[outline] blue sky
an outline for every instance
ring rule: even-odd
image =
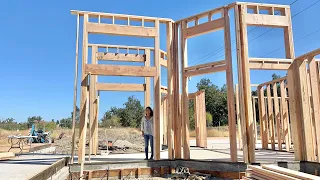
[[[2,24],[0,30],[0,70],[1,74],[0,93],[0,119],[11,117],[15,118],[18,122],[25,121],[30,116],[42,116],[45,120],[58,119],[70,116],[73,106],[73,89],[75,54],[75,42],[76,16],[70,14],[70,9],[80,10],[161,17],[166,17],[176,20],[227,4],[235,2],[231,0],[219,1],[201,0],[197,1],[183,0],[170,1],[166,0],[158,1],[144,1],[140,0],[130,1],[115,1],[93,0],[89,1],[79,0],[32,1],[2,0],[0,3]],[[320,7],[320,2],[298,15],[292,19],[295,44],[295,55],[297,56],[320,47],[320,31],[301,40],[300,39],[320,28],[317,11]],[[189,66],[224,59],[223,51],[218,51],[223,45],[223,31],[219,31],[188,40],[188,56]],[[249,43],[249,57],[272,57],[285,58],[284,50],[283,31],[279,29],[275,29]],[[100,100],[100,116],[112,106],[121,107],[130,95],[134,95],[143,102],[143,93],[119,92],[102,92]],[[153,39],[121,37],[97,35],[89,37],[89,43],[119,44],[124,45],[153,46]],[[189,92],[196,92],[196,85],[202,77],[209,78],[215,84],[221,87],[226,81],[224,72],[203,76],[193,77],[189,83]],[[286,72],[274,71],[251,71],[251,83],[256,84],[270,80],[272,73],[276,72],[278,74],[284,76]],[[143,78],[121,77],[101,77],[98,82],[131,83],[143,83]],[[292,16],[318,0],[299,0],[291,6]],[[248,35],[249,40],[254,38],[265,32],[269,28],[257,28]],[[256,0],[253,2],[290,4],[294,0]],[[235,52],[235,42],[232,46],[233,54],[234,83],[237,84],[237,72]],[[231,20],[231,40],[235,41],[233,11],[230,12]],[[161,49],[166,50],[165,35],[160,39]],[[166,85],[166,71],[162,68],[162,84]],[[281,49],[269,54],[268,53],[281,47]],[[162,27],[161,33],[165,32]],[[80,100],[78,97],[78,105]]]

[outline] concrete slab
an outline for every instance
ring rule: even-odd
[[[1,179],[11,180],[15,179],[28,179],[40,172],[62,158],[66,156],[64,155],[63,155],[41,154],[23,154],[13,159],[4,161],[0,161],[0,169]]]

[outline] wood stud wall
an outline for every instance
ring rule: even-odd
[[[275,150],[276,141],[281,150],[283,141],[288,152],[293,140],[296,160],[315,160],[319,162],[320,140],[314,137],[320,137],[319,85],[320,79],[319,66],[314,57],[319,54],[319,50],[314,51],[295,59],[294,54],[290,7],[283,5],[278,5],[238,2],[173,22],[172,19],[104,13],[100,13],[81,11],[70,11],[78,16],[77,23],[77,48],[78,42],[80,17],[83,17],[82,60],[80,108],[79,155],[78,163],[81,163],[81,175],[83,171],[83,165],[85,158],[86,126],[89,120],[90,143],[89,154],[97,154],[97,146],[99,91],[117,90],[134,91],[145,91],[145,106],[150,106],[150,79],[154,77],[154,130],[155,160],[160,159],[160,143],[161,93],[167,93],[165,101],[166,112],[165,117],[166,134],[165,141],[168,146],[168,159],[190,159],[189,128],[188,77],[223,71],[226,72],[228,100],[228,117],[231,161],[237,162],[237,140],[236,121],[238,125],[238,136],[240,147],[243,151],[243,160],[247,163],[255,163],[255,146],[257,138],[256,117],[260,122],[260,132],[263,148],[268,150],[269,138],[271,142],[271,149]],[[249,57],[248,49],[247,26],[262,26],[283,28],[286,53],[286,59]],[[192,37],[224,29],[225,55],[224,60],[188,67],[187,52],[187,39]],[[289,98],[290,112],[288,107],[284,80],[258,85],[258,97],[252,97],[250,82],[250,69],[288,70],[288,90],[291,97],[297,97],[297,100]],[[88,44],[88,33],[93,34],[108,34],[154,38],[154,48],[150,47],[124,46],[118,45]],[[238,79],[239,85],[236,86],[236,105],[235,109],[231,49],[230,25],[228,12],[232,7],[235,11],[235,22],[238,72]],[[136,76],[145,77],[145,84],[110,84],[98,83],[96,77],[100,75],[121,76]],[[144,66],[127,66],[105,65],[98,64],[97,60],[144,62]],[[160,50],[160,23],[166,23],[167,33],[166,39],[167,52]],[[168,69],[168,88],[161,87],[161,65]],[[150,51],[154,51],[155,59],[154,67],[150,66]],[[92,48],[92,63],[88,64],[88,47]],[[141,26],[132,26],[130,21],[141,21]],[[255,112],[255,104],[257,98],[258,100],[259,118]],[[116,20],[127,20],[127,25],[116,24]],[[309,65],[308,73],[304,71],[306,66],[303,60],[307,60]],[[145,26],[145,22],[153,22],[156,26],[150,27]],[[103,18],[111,19],[112,23],[101,23]],[[198,109],[205,112],[205,107],[196,103]],[[199,19],[207,17],[208,21],[200,24]],[[89,107],[89,119],[85,118],[87,106]],[[221,14],[220,18],[212,19],[213,14]],[[260,14],[260,10],[268,10],[268,14]],[[90,18],[98,18],[98,22],[91,22]],[[98,52],[98,48],[105,48],[106,52]],[[182,82],[182,94],[180,94],[180,78]],[[76,63],[78,58],[78,47],[76,53]],[[252,9],[254,13],[248,13],[248,9]],[[189,22],[194,22],[193,26],[188,26]],[[275,88],[280,84],[280,92]],[[129,53],[133,49],[138,53]],[[116,48],[116,52],[108,51]],[[291,123],[289,125],[289,111]],[[265,89],[267,93],[266,98],[264,93]],[[279,10],[280,14],[274,13]],[[127,53],[122,53],[123,49]],[[305,81],[308,76],[309,81]],[[196,100],[201,97],[196,96]],[[76,76],[78,71],[76,67]],[[179,63],[179,55],[181,59]],[[280,93],[280,97],[276,96]]]

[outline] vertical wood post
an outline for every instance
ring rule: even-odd
[[[281,108],[281,119],[283,122],[283,136],[285,140],[286,151],[290,151],[291,142],[290,131],[290,127],[288,113],[288,108],[286,100],[286,92],[285,85],[284,81],[281,81],[280,83],[281,101],[280,110]]]
[[[97,141],[99,140],[97,139],[95,134],[96,134],[98,130],[96,125],[98,122],[95,118],[95,103],[94,103],[96,99],[96,88],[95,88],[97,80],[97,76],[95,75],[91,75],[90,78],[89,95],[90,93],[89,103],[89,109],[90,107],[89,113],[90,119],[89,117],[90,131],[89,150],[89,154],[97,154],[97,149],[96,145],[98,145]],[[98,51],[98,50],[97,46],[92,46],[92,64],[97,64],[96,54]]]
[[[238,6],[239,10],[240,21],[238,22],[240,26],[238,26],[240,31],[240,39],[236,42],[239,44],[241,53],[237,54],[241,56],[241,58],[238,58],[238,66],[240,94],[240,104],[244,105],[240,107],[240,111],[241,119],[243,119],[242,138],[247,140],[243,141],[244,159],[245,163],[251,163],[255,162],[255,148],[253,132],[253,120],[252,107],[251,96],[250,75],[250,71],[248,62],[248,47],[247,28],[246,24],[245,15],[247,11],[247,5],[236,5],[236,9]],[[239,36],[238,32],[237,35]],[[236,23],[237,25],[237,20]]]
[[[274,108],[276,124],[277,133],[278,149],[281,150],[282,150],[282,141],[280,127],[280,118],[279,107],[279,103],[277,88],[277,83],[274,83],[273,86]]]
[[[256,117],[256,112],[255,99],[256,98],[252,97],[252,106],[253,110],[252,108],[253,114],[253,120],[254,134],[254,139],[255,143],[254,144],[256,148],[257,138],[258,138],[257,136],[257,132]]]
[[[187,38],[183,36],[185,34],[181,33],[181,51],[182,69],[182,124],[183,144],[183,155],[184,159],[190,159],[190,155],[189,136],[189,109],[188,90],[188,77],[184,75],[184,71],[183,69],[187,67],[188,66],[187,53]],[[184,21],[182,21],[181,28],[181,32],[182,32],[187,28],[187,23]]]
[[[71,157],[71,164],[75,163],[74,162],[74,154],[75,136],[75,131],[76,121],[76,117],[77,105],[76,107],[77,99],[77,95],[78,77],[78,61],[79,43],[79,35],[80,17],[78,13],[77,17],[77,21],[76,36],[76,49],[75,66],[75,70],[74,87],[74,97],[73,108],[72,125],[72,140]]]
[[[288,74],[287,76],[288,82],[289,98],[290,96],[289,101],[290,115],[290,119],[292,130],[292,137],[293,141],[294,149],[295,160],[300,161],[304,159],[303,157],[302,142],[302,130],[301,126],[302,126],[301,122],[298,117],[300,116],[300,111],[297,110],[300,108],[300,99],[296,98],[294,98],[298,89],[298,81],[294,75],[296,72],[296,66],[295,68],[296,61],[293,61],[293,62],[288,70]]]
[[[240,149],[244,148],[242,146],[242,138],[241,134],[242,136],[241,129],[240,114],[239,99],[239,87],[237,83],[236,85],[236,108],[237,118],[238,134],[239,147]]]
[[[88,16],[86,13],[84,16],[83,25],[83,29],[82,58],[82,69],[81,88],[80,109],[80,127],[79,131],[80,135],[79,140],[78,159],[78,163],[81,164],[80,173],[80,178],[82,178],[83,174],[83,169],[85,158],[86,137],[87,129],[87,128],[86,107],[88,102],[87,101],[87,91],[88,79],[88,75],[84,73],[85,66],[87,63],[88,46],[87,48],[88,40],[88,34],[87,30],[86,25],[88,21]]]
[[[227,68],[226,69],[227,91],[228,112],[228,121],[229,131],[230,147],[231,161],[233,162],[237,162],[237,152],[236,131],[236,123],[235,110],[234,103],[235,105],[234,98],[234,88],[233,79],[232,60],[231,47],[230,26],[228,10],[229,9],[224,9],[223,15],[224,17],[224,25],[225,23],[224,32],[225,52],[226,64]]]
[[[180,113],[181,108],[180,103],[180,92],[179,88],[180,86],[179,75],[180,75],[179,71],[179,67],[178,48],[179,47],[178,40],[179,36],[178,35],[179,23],[174,23],[174,37],[174,48],[173,52],[172,50],[173,56],[173,83],[174,87],[173,88],[173,97],[174,107],[172,108],[176,109],[173,111],[174,115],[174,138],[175,136],[174,143],[174,147],[175,159],[181,159],[181,135],[182,137],[181,130],[181,125],[182,127]]]
[[[150,95],[151,97],[150,88],[150,77],[145,77],[145,84],[144,99],[144,104],[145,108],[149,106],[150,106]],[[145,65],[146,67],[150,67],[150,49],[145,49]]]
[[[272,102],[270,85],[268,83],[267,88],[267,94],[268,108],[268,112],[269,126],[269,130],[271,137],[271,144],[272,150],[275,150],[275,136],[274,121],[273,106],[273,102]]]
[[[310,80],[312,82],[311,85],[312,101],[313,111],[313,117],[315,129],[315,139],[316,141],[315,148],[317,156],[316,162],[320,162],[320,118],[320,97],[319,93],[320,89],[319,82],[320,81],[319,74],[317,67],[317,64],[314,57],[310,59],[309,60]]]
[[[174,124],[174,114],[175,108],[174,110],[173,87],[173,80],[174,75],[173,70],[173,23],[168,21],[167,26],[167,40],[166,38],[167,44],[167,64],[168,78],[167,82],[168,86],[167,99],[167,127],[168,147],[168,158],[173,160],[174,156],[174,149],[173,145],[174,139],[174,128],[173,130]]]
[[[155,22],[155,27],[157,31],[157,34],[155,38],[154,49],[155,63],[154,63],[157,70],[157,74],[154,78],[154,107],[155,111],[154,116],[154,156],[155,160],[160,160],[160,134],[160,112],[161,94],[160,90],[161,86],[161,79],[160,75],[161,71],[160,60],[160,39],[159,34],[160,28],[159,21],[158,18]]]
[[[201,109],[200,109],[202,116],[201,133],[202,143],[201,147],[207,148],[207,134],[206,117],[206,113],[205,96],[205,91],[200,91],[199,94],[199,103],[201,103]]]
[[[262,148],[264,149],[268,149],[268,140],[267,135],[268,137],[267,128],[267,119],[265,103],[264,90],[265,89],[261,86],[258,86],[258,90],[257,88],[258,94],[258,104],[259,112],[260,128],[260,132],[262,140]]]
[[[200,126],[199,122],[200,114],[199,107],[200,109],[199,98],[197,94],[196,95],[194,99],[194,119],[195,123],[196,139],[196,146],[199,147],[200,147]]]

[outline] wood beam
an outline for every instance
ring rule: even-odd
[[[145,108],[149,106],[150,106],[151,100],[150,102],[151,98],[151,81],[150,83],[151,78],[150,77],[146,77],[144,78],[145,80],[145,89],[144,96],[145,100],[144,104]],[[145,67],[150,67],[150,49],[146,49],[145,52]]]
[[[273,93],[274,109],[276,124],[277,133],[278,145],[278,149],[281,150],[282,150],[282,143],[280,122],[280,117],[279,106],[279,102],[277,88],[277,83],[273,83]]]
[[[180,87],[179,74],[180,76],[179,69],[179,62],[178,51],[179,43],[178,45],[179,37],[178,33],[179,27],[179,23],[174,23],[173,32],[173,45],[174,45],[172,53],[173,53],[172,57],[173,57],[172,61],[173,65],[173,92],[174,112],[174,138],[175,136],[174,143],[174,147],[175,159],[181,159],[181,142],[182,144],[181,137],[182,137],[181,130],[182,123],[181,122],[180,113],[181,109],[180,102]]]
[[[90,134],[89,142],[89,155],[93,154],[97,154],[97,148],[99,148],[94,145],[97,145],[98,147],[98,144],[99,143],[95,142],[99,140],[95,138],[95,133],[97,133],[96,124],[94,123],[98,123],[95,120],[95,109],[96,91],[96,83],[97,79],[96,75],[90,75],[89,95],[89,136]],[[98,50],[99,49],[95,46],[93,46],[91,55],[92,57],[92,64],[97,64],[97,59],[96,54]]]
[[[80,17],[81,16],[77,15],[76,38],[76,46],[75,63],[75,70],[74,87],[74,98],[73,107],[72,124],[72,141],[71,154],[71,158],[70,163],[73,164],[74,162],[74,155],[75,137],[76,119],[76,115],[77,107],[76,103],[77,103],[78,79],[78,66],[79,60],[78,56],[79,48],[79,37],[80,21]]]
[[[320,48],[315,50],[314,50],[308,53],[302,55],[294,59],[297,60],[304,60],[315,57],[315,56],[320,54]]]
[[[242,146],[242,140],[241,125],[240,112],[239,97],[239,87],[237,83],[236,85],[236,107],[237,119],[238,133],[239,149],[240,149],[244,148]]]
[[[304,61],[297,61],[296,66],[297,64],[297,70],[296,74],[298,75],[297,79],[299,79],[298,90],[299,96],[291,96],[301,99],[301,104],[300,108],[301,114],[300,119],[302,122],[303,134],[302,138],[303,138],[304,145],[304,149],[305,160],[310,161],[314,161],[315,159],[313,140],[312,131],[312,117],[311,117],[309,96],[307,91],[308,87],[306,79],[307,74],[306,69],[306,62]]]
[[[268,70],[287,70],[290,66],[290,64],[283,64],[267,63],[251,63],[253,62],[249,63],[249,68],[252,69]]]
[[[267,124],[267,117],[265,104],[264,89],[262,86],[258,86],[258,90],[257,88],[258,94],[258,104],[259,112],[260,128],[260,132],[262,140],[262,148],[264,149],[268,149],[268,134],[267,129],[268,131]]]
[[[132,84],[114,83],[96,83],[96,87],[98,91],[129,91],[134,92],[139,91],[137,92],[142,92],[146,90],[146,85],[144,84]]]
[[[316,161],[319,162],[320,162],[320,117],[320,97],[319,93],[320,89],[319,83],[320,83],[319,75],[319,71],[317,68],[317,64],[314,57],[309,59],[310,61],[309,65],[310,75],[311,89],[312,99],[313,113],[313,117],[315,129],[315,137],[316,142],[315,146],[317,157]]]
[[[92,73],[90,74],[95,75],[114,76],[129,76],[148,77],[152,77],[156,76],[156,74],[157,68],[155,67],[135,66],[130,66],[114,65],[110,65],[94,64],[96,65],[91,64],[87,64],[84,69],[86,74]]]
[[[226,65],[222,65],[220,66],[216,66],[200,69],[193,71],[185,71],[184,74],[185,77],[197,76],[207,74],[218,72],[226,71],[227,67]]]
[[[227,94],[228,114],[229,136],[230,143],[230,147],[231,161],[233,162],[237,162],[237,151],[236,130],[236,122],[234,100],[234,90],[233,77],[232,58],[231,45],[230,24],[228,9],[224,9],[223,17],[224,21],[224,36],[225,48],[226,68],[226,72],[227,90]]]
[[[156,28],[152,27],[147,27],[131,26],[123,25],[109,24],[97,23],[87,22],[86,24],[88,33],[99,34],[110,34],[115,35],[132,36],[149,37],[153,37],[157,36],[157,32]]]
[[[190,153],[189,134],[189,109],[188,90],[188,79],[186,74],[183,70],[182,75],[182,127],[183,147],[183,159],[190,159]],[[182,33],[181,40],[181,54],[182,66],[183,68],[187,67],[188,63],[187,56],[187,39],[186,34]],[[187,24],[184,20],[181,24],[181,31],[179,32],[183,32],[187,29]]]
[[[273,104],[271,97],[271,89],[270,91],[271,86],[269,85],[267,85],[267,95],[268,111],[269,128],[269,130],[271,137],[271,144],[272,150],[275,150],[275,136],[274,121]]]
[[[271,58],[249,58],[249,62],[256,62],[271,63],[276,63],[281,64],[279,63],[291,64],[293,60],[291,59],[287,59]]]
[[[275,27],[288,27],[289,25],[288,18],[285,16],[270,15],[260,14],[246,14],[246,19],[245,23],[248,25],[254,26],[258,26]]]
[[[243,46],[242,45],[242,27],[241,18],[242,20],[241,13],[241,8],[239,5],[235,5],[235,23],[236,29],[235,27],[236,33],[235,31],[236,35],[237,57],[238,73],[239,91],[239,104],[244,103],[243,86],[243,78],[242,73],[243,75],[242,68],[242,58],[243,60],[242,50]],[[245,116],[245,106],[240,106],[240,114],[239,112],[241,123],[241,133],[243,148],[242,147],[243,153],[243,161],[245,162],[249,162],[249,156],[248,143],[247,132]]]
[[[223,18],[221,18],[201,24],[192,27],[186,28],[186,29],[182,31],[184,37],[189,38],[197,36],[208,33],[216,31],[221,30],[224,28],[225,23]]]
[[[248,41],[247,34],[246,17],[245,15],[247,11],[246,5],[240,5],[240,18],[240,35],[241,39],[239,42],[241,45],[241,58],[238,69],[240,69],[240,91],[241,95],[240,104],[243,104],[243,106],[240,110],[241,115],[241,119],[245,120],[244,124],[243,124],[246,129],[245,134],[242,136],[247,138],[247,142],[243,142],[244,148],[246,143],[247,149],[243,152],[247,155],[244,154],[244,158],[248,158],[243,160],[247,163],[251,163],[255,162],[255,147],[253,133],[253,120],[251,96],[250,77],[250,70],[248,60]]]
[[[279,82],[280,82],[287,79],[287,76],[283,76],[285,77],[278,78],[264,83],[259,84],[259,86],[263,86],[273,84]]]
[[[134,62],[144,62],[145,60],[145,55],[137,54],[123,54],[119,53],[99,52],[97,54],[97,59],[99,60],[116,61]]]
[[[292,137],[293,141],[294,149],[295,160],[299,161],[304,160],[302,142],[303,144],[302,137],[302,124],[300,118],[300,110],[299,112],[300,106],[300,95],[298,100],[298,98],[289,98],[289,105],[290,119],[292,130]],[[298,62],[296,61],[295,60],[288,70],[288,85],[289,97],[294,97],[297,95],[299,95],[298,90],[298,77],[297,79],[295,75],[296,73],[296,68],[295,64]]]
[[[291,142],[290,126],[289,122],[288,107],[285,97],[286,99],[286,92],[284,80],[283,79],[280,83],[281,102],[280,106],[281,112],[281,121],[283,125],[283,136],[285,140],[286,151],[290,152]]]
[[[174,110],[173,93],[173,87],[174,89],[173,83],[173,79],[174,75],[173,70],[173,55],[174,53],[172,52],[174,47],[173,46],[173,23],[168,21],[167,26],[167,34],[166,38],[167,46],[167,69],[168,77],[167,82],[168,86],[167,101],[167,120],[168,124],[167,128],[168,136],[167,134],[168,140],[168,159],[174,159],[174,132],[174,114],[175,108]]]
[[[160,54],[160,34],[159,36],[160,27],[159,20],[156,20],[155,23],[156,34],[154,42],[155,66],[154,68],[156,69],[155,73],[154,82],[154,107],[155,111],[154,116],[154,155],[155,160],[160,160],[160,112],[161,94],[160,89],[161,85],[161,81]]]
[[[168,66],[168,61],[162,58],[160,58],[160,65],[166,67]]]
[[[87,127],[86,109],[87,103],[87,93],[88,77],[86,73],[82,70],[81,84],[80,109],[80,117],[79,138],[78,159],[78,163],[81,164],[80,172],[80,176],[84,175],[83,174],[83,170],[85,158],[86,139]],[[85,68],[85,67],[88,61],[88,46],[87,48],[88,40],[88,34],[87,30],[86,25],[88,21],[88,15],[84,15],[83,35],[82,50],[82,69],[86,69]]]

